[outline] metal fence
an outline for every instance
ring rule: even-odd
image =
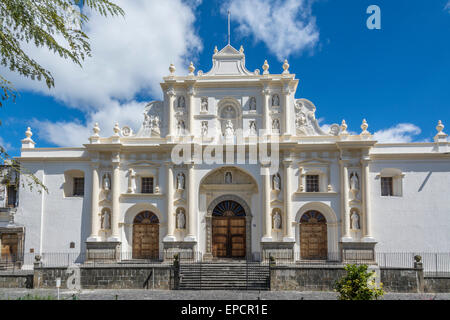
[[[341,265],[349,263],[360,264],[376,264],[382,268],[414,268],[415,256],[420,255],[426,275],[450,276],[450,252],[435,253],[431,252],[376,252],[375,255],[366,253],[347,255],[344,260],[341,253],[328,253],[322,257],[314,259],[306,259],[298,252],[266,252],[262,253],[256,252],[244,257],[232,259],[213,258],[199,252],[186,251],[177,253],[168,251],[161,252],[156,255],[144,256],[136,256],[130,252],[112,252],[95,252],[43,253],[39,254],[27,253],[20,256],[1,256],[0,261],[0,270],[12,270],[26,268],[32,269],[35,262],[40,261],[43,267],[65,267],[75,264],[97,265],[114,264],[127,264],[131,265],[173,263],[175,255],[178,255],[178,259],[181,264],[215,261],[255,262],[263,264],[276,263],[276,265],[297,265],[304,266]]]

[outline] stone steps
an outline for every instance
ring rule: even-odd
[[[179,289],[184,290],[269,290],[269,267],[259,264],[238,262],[236,263],[206,263],[184,264],[180,265],[180,282]]]

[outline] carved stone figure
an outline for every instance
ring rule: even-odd
[[[227,184],[231,184],[232,182],[232,173],[230,172],[226,172],[225,177],[225,183]]]
[[[277,230],[281,229],[281,216],[279,212],[277,211],[276,211],[273,216],[273,229]]]
[[[107,230],[111,229],[111,217],[109,209],[103,209],[101,215],[101,229],[103,230]]]
[[[183,120],[179,120],[177,125],[177,129],[178,135],[183,135],[185,131],[185,124]]]
[[[208,132],[208,121],[202,121],[202,123],[201,132],[202,136],[207,136]]]
[[[275,174],[273,177],[273,189],[276,190],[281,190],[281,179],[279,175],[280,174]]]
[[[280,123],[278,119],[274,119],[272,123],[272,132],[275,133],[280,133]]]
[[[249,110],[252,111],[256,111],[256,99],[255,97],[251,97],[249,103]]]
[[[180,96],[178,99],[178,108],[183,109],[185,109],[186,105],[185,103],[185,99],[184,96]]]
[[[353,190],[359,190],[359,180],[358,176],[356,172],[352,172],[350,176],[350,189]]]
[[[208,98],[201,98],[201,112],[208,112]]]
[[[103,176],[103,185],[102,183],[103,188],[105,191],[109,191],[111,187],[111,183],[110,176],[108,173]]]
[[[255,135],[257,134],[256,123],[255,121],[250,121],[250,135]]]
[[[234,131],[233,124],[231,120],[227,120],[225,126],[225,137],[230,137],[234,135]]]
[[[334,136],[340,135],[339,134],[340,130],[340,126],[336,124],[334,124],[330,126],[330,128],[329,133]]]
[[[279,106],[279,97],[278,95],[274,95],[272,98],[272,106]]]
[[[153,101],[146,106],[144,113],[144,120],[140,129],[137,133],[135,137],[143,137],[160,136],[161,124],[161,117],[163,105],[162,101]],[[125,129],[123,127],[122,131]],[[132,133],[130,131],[130,136]]]
[[[185,229],[185,225],[186,221],[184,210],[177,210],[177,228],[180,229]]]
[[[178,173],[177,178],[177,189],[180,190],[184,190],[185,188],[185,177],[183,173]]]
[[[360,229],[359,215],[358,213],[354,211],[351,216],[351,229],[358,230]]]
[[[134,185],[135,173],[133,169],[131,167],[128,171],[128,188],[127,192],[129,193],[133,193],[134,191]]]

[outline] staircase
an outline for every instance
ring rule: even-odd
[[[182,290],[270,290],[270,275],[269,266],[256,263],[237,263],[206,263],[180,264],[180,280],[179,289]]]

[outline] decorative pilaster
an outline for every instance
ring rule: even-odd
[[[270,121],[270,110],[269,106],[270,94],[270,90],[265,86],[263,90],[262,90],[263,110],[262,109],[263,115],[263,129],[265,130],[265,134],[268,135],[271,133],[271,129],[272,127]]]
[[[196,201],[195,201],[197,194],[195,188],[195,167],[193,162],[189,164],[188,177],[188,219],[187,227],[188,225],[187,235],[184,240],[187,241],[196,241],[196,218],[197,214],[196,207]]]
[[[292,161],[290,160],[283,161],[284,167],[284,198],[285,211],[284,226],[284,237],[283,241],[288,242],[294,242],[295,240],[293,235],[292,220],[292,188],[291,184],[292,168],[291,169]]]
[[[171,88],[167,91],[167,95],[169,99],[168,104],[168,132],[167,136],[170,138],[173,137],[174,133],[174,107],[176,98],[175,96],[175,92],[173,88]]]
[[[361,165],[362,163],[362,169],[363,195],[364,221],[365,221],[363,229],[363,242],[373,242],[376,240],[372,236],[372,227],[371,223],[372,221],[371,217],[370,202],[370,194],[369,171],[369,160],[362,160]]]
[[[187,93],[188,94],[189,108],[189,131],[192,138],[194,135],[194,110],[195,108],[194,103],[195,105],[194,98],[195,92],[194,90],[194,86],[193,85],[189,86]]]
[[[111,224],[112,234],[108,241],[112,242],[116,242],[120,241],[119,232],[120,207],[119,196],[120,198],[120,169],[119,171],[120,163],[120,155],[118,152],[113,154],[112,163],[113,168],[112,189],[112,211]]]
[[[283,114],[284,118],[283,119],[283,135],[287,138],[291,136],[291,129],[290,122],[293,118],[291,115],[291,109],[289,103],[289,102],[291,91],[290,87],[288,82],[283,85],[282,95],[283,93],[283,109],[284,107]]]
[[[96,161],[92,163],[92,184],[91,207],[91,234],[87,241],[92,242],[99,241],[98,233],[99,229],[99,204],[98,206],[99,200],[99,175],[98,171],[99,167],[98,158]]]
[[[343,219],[343,223],[344,225],[342,241],[350,241],[352,240],[350,232],[350,216],[348,191],[349,189],[348,173],[347,162],[340,160],[341,172],[341,195],[342,193],[341,199],[342,203],[341,205],[341,209],[343,213],[341,216]]]
[[[263,181],[263,203],[264,225],[264,235],[261,242],[268,242],[272,241],[271,215],[270,208],[271,194],[270,169],[270,165],[265,164],[265,165],[261,164],[263,167],[264,172],[262,177]]]
[[[174,191],[173,184],[173,164],[167,161],[166,165],[166,169],[167,177],[166,175],[167,192],[166,196],[167,204],[166,209],[167,207],[167,213],[168,229],[166,237],[164,239],[165,242],[172,242],[177,240],[174,235],[175,229],[175,218],[173,210],[173,195]]]

